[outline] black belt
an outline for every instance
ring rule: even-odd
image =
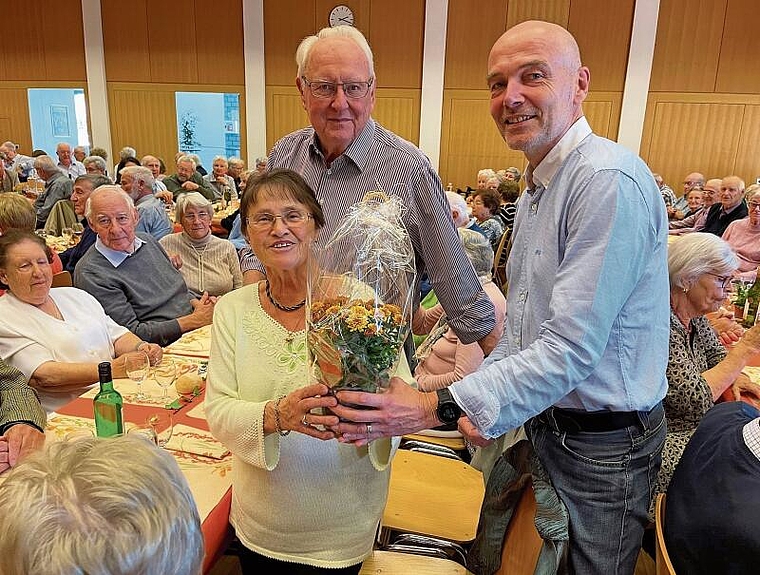
[[[570,433],[585,432],[602,432],[613,431],[631,426],[642,425],[639,411],[619,412],[606,411],[598,412],[588,412],[569,410],[555,407],[551,407],[539,416],[543,420],[558,431]]]

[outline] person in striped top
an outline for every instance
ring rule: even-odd
[[[43,432],[46,422],[46,416],[34,391],[27,383],[22,373],[17,369],[9,365],[0,358],[0,473],[15,465],[18,460],[27,454],[43,446],[45,437]]]
[[[303,40],[296,53],[298,68],[296,83],[311,123],[310,127],[289,134],[275,144],[269,156],[268,168],[289,168],[299,173],[314,191],[326,214],[326,224],[319,233],[317,245],[329,239],[350,207],[362,200],[366,192],[376,190],[400,197],[406,207],[404,222],[415,250],[418,280],[427,271],[435,291],[449,319],[449,324],[465,344],[478,341],[488,354],[498,340],[494,306],[484,291],[459,241],[440,179],[427,158],[418,148],[378,124],[371,116],[374,107],[376,82],[371,49],[362,33],[350,26],[323,29],[316,35]],[[252,283],[263,278],[263,268],[249,249],[245,249],[241,261],[245,282]]]

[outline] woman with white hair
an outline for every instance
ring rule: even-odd
[[[754,280],[760,260],[760,185],[754,184],[747,188],[745,198],[748,208],[748,217],[733,221],[722,234],[722,238],[730,244],[739,259],[739,267],[736,275],[745,279]]]
[[[238,197],[237,189],[234,181],[228,174],[228,160],[222,156],[214,156],[212,166],[212,173],[203,176],[204,181],[208,182],[215,192],[215,196],[214,200],[220,200],[227,201],[236,200]]]
[[[449,326],[441,305],[437,304],[429,309],[419,308],[413,319],[413,330],[415,334],[425,333],[429,334],[417,350],[416,357],[419,361],[414,376],[421,390],[430,391],[446,387],[478,369],[485,358],[479,343],[463,344]],[[506,311],[506,301],[503,294],[491,279],[494,254],[489,241],[480,233],[459,227],[458,232],[466,253],[474,268],[486,293],[494,305],[496,316],[496,325],[503,325]]]
[[[213,204],[198,192],[189,192],[179,196],[176,203],[175,221],[182,225],[183,231],[176,234],[170,234],[161,238],[160,243],[182,275],[190,291],[199,296],[205,292],[212,296],[220,296],[241,286],[243,282],[236,250],[230,242],[214,236],[211,232],[211,222],[213,215]]]
[[[496,173],[493,169],[488,168],[479,170],[477,177],[477,190],[483,190],[487,189],[487,183],[489,179],[496,177]]]
[[[668,259],[671,304],[669,357],[666,373],[669,386],[663,403],[667,422],[667,434],[662,456],[662,465],[655,488],[658,493],[666,491],[674,470],[688,441],[704,415],[725,391],[732,388],[736,400],[743,391],[760,397],[760,386],[755,385],[741,372],[751,357],[760,351],[760,325],[752,328],[728,351],[721,344],[704,314],[716,311],[724,300],[733,274],[738,266],[738,259],[729,245],[723,240],[710,233],[694,233],[683,237],[670,245]]]

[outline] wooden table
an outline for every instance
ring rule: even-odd
[[[395,530],[438,537],[457,542],[468,542],[473,540],[476,533],[481,506],[484,495],[484,485],[481,473],[463,462],[422,453],[399,450],[393,458],[388,499],[382,521],[383,530]]]

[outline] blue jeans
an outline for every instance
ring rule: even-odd
[[[661,460],[661,453],[667,431],[662,406],[658,406],[648,413],[639,413],[640,424],[604,432],[578,432],[570,433],[559,430],[550,418],[540,415],[527,422],[526,431],[559,496],[568,509],[570,521],[569,563],[572,573],[579,575],[633,575],[644,530],[648,523],[648,510]]]

